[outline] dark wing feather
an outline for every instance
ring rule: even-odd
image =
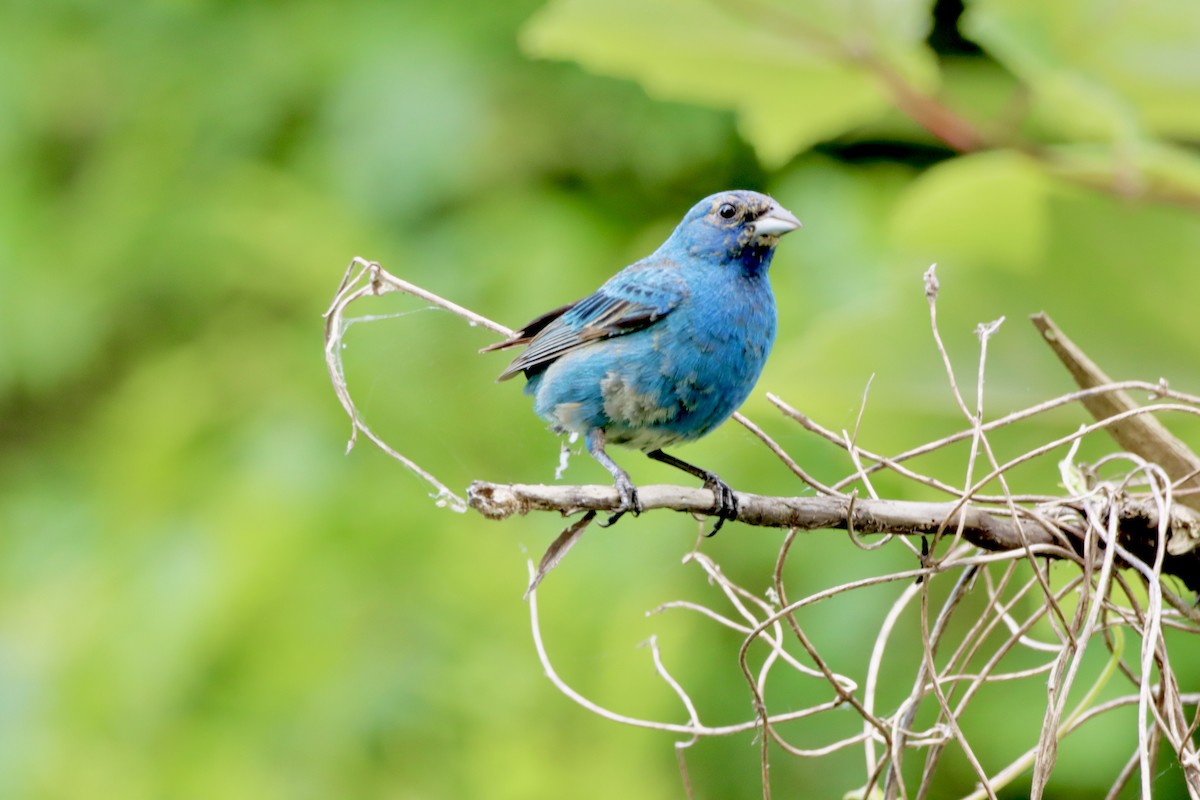
[[[516,331],[507,339],[480,349],[481,354],[510,348],[527,344],[543,329],[553,322],[561,315],[577,305],[578,301],[564,305],[541,315],[528,323],[520,329]]]
[[[643,265],[638,264],[621,272],[590,296],[537,318],[511,339],[490,348],[494,349],[528,343],[528,347],[500,375],[499,380],[507,380],[522,371],[528,376],[538,372],[563,355],[590,342],[621,335],[644,328],[660,319],[677,306],[687,295],[687,287],[674,264]]]

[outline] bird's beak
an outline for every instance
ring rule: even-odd
[[[777,237],[802,227],[801,223],[792,213],[773,202],[769,209],[754,221],[754,231],[756,236],[772,236]]]

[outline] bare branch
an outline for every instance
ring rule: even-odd
[[[987,510],[971,505],[955,510],[961,504],[869,499],[846,496],[800,497],[766,496],[737,492],[738,512],[735,520],[754,527],[792,528],[805,531],[854,529],[857,534],[927,535],[950,526],[962,526],[962,539],[990,551],[1025,550],[1026,543],[1042,554],[1068,555],[1058,534],[1066,534],[1073,543],[1081,547],[1087,527],[1075,510],[1054,504],[1037,509],[1042,518],[1021,526],[1005,509]],[[533,512],[552,512],[567,515],[588,511],[613,511],[620,499],[612,486],[587,485],[499,484],[477,481],[470,485],[467,501],[470,507],[489,519],[499,520]],[[691,514],[709,514],[714,506],[713,494],[708,490],[671,485],[647,485],[638,488],[644,511],[667,510]],[[1135,553],[1147,551],[1149,533],[1159,527],[1159,511],[1146,501],[1129,498],[1121,502],[1116,511],[1124,527],[1122,542]],[[1169,557],[1163,573],[1180,578],[1189,588],[1200,591],[1200,562],[1189,556]],[[1175,506],[1166,521],[1167,530],[1191,533],[1200,530],[1200,514]],[[1055,529],[1048,529],[1043,520],[1053,520]]]
[[[1186,495],[1187,490],[1200,491],[1200,458],[1180,440],[1168,431],[1156,417],[1144,414],[1131,415],[1106,429],[1122,448],[1160,465],[1185,494],[1178,501],[1200,511],[1200,495]],[[1114,382],[1043,312],[1031,316],[1032,321],[1048,344],[1070,372],[1078,385],[1084,389],[1109,386]],[[1113,391],[1082,397],[1081,401],[1097,420],[1103,420],[1141,407],[1124,391]],[[1167,388],[1164,380],[1162,388]]]
[[[1143,797],[1149,796],[1159,750],[1173,753],[1192,797],[1200,800],[1200,753],[1192,739],[1200,722],[1200,695],[1183,691],[1170,661],[1166,631],[1200,634],[1200,612],[1164,579],[1172,578],[1191,591],[1200,590],[1200,512],[1181,504],[1188,498],[1200,510],[1200,461],[1155,419],[1166,412],[1200,415],[1200,398],[1170,389],[1165,382],[1111,382],[1045,319],[1043,329],[1085,388],[985,421],[984,382],[989,343],[1000,322],[980,325],[974,404],[964,397],[937,323],[938,280],[932,267],[924,277],[933,337],[963,428],[890,457],[870,451],[860,439],[866,394],[852,430],[831,431],[773,395],[767,396],[786,416],[841,449],[848,465],[845,476],[826,482],[805,471],[771,435],[739,413],[734,417],[817,496],[767,496],[738,492],[737,523],[786,530],[764,595],[732,581],[713,558],[695,548],[682,562],[699,568],[723,609],[692,600],[665,601],[650,613],[684,609],[743,636],[736,654],[747,696],[747,719],[718,727],[703,723],[705,700],[671,675],[654,637],[648,643],[655,672],[684,707],[686,722],[641,719],[616,712],[576,692],[554,669],[539,627],[537,585],[582,537],[598,513],[615,510],[619,501],[614,487],[472,483],[464,500],[370,431],[354,406],[342,372],[342,338],[352,322],[345,309],[362,298],[403,291],[504,336],[508,329],[385,272],[376,262],[354,259],[326,316],[326,359],[335,391],[352,420],[351,446],[360,432],[432,486],[439,504],[472,509],[492,520],[545,511],[573,517],[534,570],[527,595],[534,643],[547,676],[562,694],[609,721],[676,734],[675,751],[685,792],[693,795],[684,751],[702,737],[758,734],[763,796],[769,797],[772,756],[815,758],[855,745],[865,748],[865,783],[851,795],[922,800],[935,795],[942,756],[955,748],[979,780],[971,798],[997,797],[1013,780],[1032,771],[1031,796],[1048,795],[1060,741],[1085,722],[1120,707],[1137,706],[1134,755],[1124,766],[1114,765],[1114,795],[1137,777]],[[912,551],[914,566],[794,594],[784,575],[800,531],[846,531],[850,542],[871,552],[899,542]],[[1035,745],[1006,765],[997,765],[994,752],[968,739],[963,715],[991,686],[1026,681],[1046,688],[1041,728],[1029,733]],[[874,587],[893,594],[873,627],[862,604],[855,628],[875,633],[862,689],[799,618],[801,611]],[[1005,429],[1076,401],[1084,404],[1098,419],[1001,462],[991,445]],[[716,498],[706,489],[653,484],[638,488],[644,510],[709,516]],[[1058,458],[1064,492],[1020,495],[1009,488],[1013,469],[1042,457]],[[914,672],[909,659],[899,659],[913,688],[892,708],[881,707],[880,687],[896,679],[888,648],[919,635],[922,657]],[[956,480],[924,473],[912,465],[921,457],[969,439],[969,451]],[[877,496],[873,475],[885,469],[946,502],[900,501]],[[862,719],[858,733],[811,743],[806,738],[825,729],[813,719],[840,707]],[[1112,454],[1089,466],[1075,462],[1083,439],[1105,430],[1132,452]],[[1107,650],[1107,664],[1081,696],[1073,687],[1098,646]],[[798,708],[793,691],[794,679],[819,681],[818,701]],[[1101,689],[1114,678],[1134,688],[1129,695],[1101,703]],[[901,769],[907,752],[928,748],[921,769]],[[804,747],[793,742],[789,723],[806,719]],[[1143,407],[1132,403],[1127,391],[1146,391],[1153,400]],[[1071,572],[1050,580],[1052,561],[1068,562]],[[924,730],[914,730],[923,702],[927,712]],[[929,533],[933,548],[911,544]],[[964,602],[981,591],[984,602]],[[953,574],[953,588],[939,588]]]

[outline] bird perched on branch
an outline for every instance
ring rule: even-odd
[[[509,339],[486,348],[482,352],[527,345],[498,378],[502,381],[524,372],[535,411],[557,432],[582,435],[589,453],[612,474],[621,504],[606,524],[610,525],[626,512],[641,512],[637,491],[627,473],[607,454],[606,445],[624,445],[700,478],[714,495],[715,532],[737,513],[736,495],[716,474],[666,454],[662,448],[701,438],[725,420],[747,399],[765,363],[776,332],[776,310],[767,272],[780,237],[802,225],[793,215],[769,197],[750,191],[730,191],[706,197],[690,210],[667,240],[651,255],[623,269],[591,295],[537,317]]]

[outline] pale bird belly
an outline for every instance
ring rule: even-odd
[[[658,425],[668,421],[678,413],[673,403],[666,402],[662,392],[645,392],[639,391],[617,372],[610,372],[599,382],[605,415],[615,423],[623,423],[637,427]]]
[[[708,432],[719,419],[727,415],[716,407],[716,398],[706,391],[698,390],[688,381],[689,389],[686,397],[681,396],[678,383],[665,382],[649,391],[640,391],[625,377],[616,371],[608,373],[600,383],[604,414],[609,419],[605,428],[607,442],[644,451],[650,451],[697,438]]]

